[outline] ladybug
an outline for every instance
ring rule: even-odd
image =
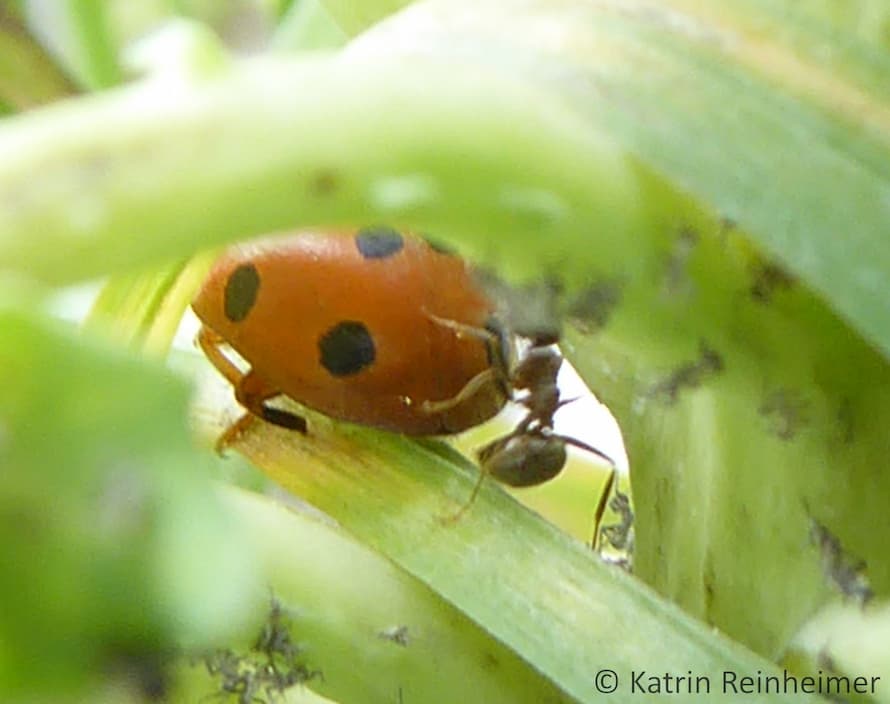
[[[305,420],[266,404],[281,393],[332,418],[416,436],[454,434],[488,420],[504,407],[510,393],[492,367],[506,367],[508,339],[494,317],[494,305],[474,280],[464,260],[419,238],[384,227],[371,227],[354,234],[307,232],[289,236],[267,238],[231,248],[216,262],[191,306],[203,324],[197,339],[204,353],[234,387],[236,399],[252,414],[279,425],[305,431]],[[220,350],[226,343],[251,365],[244,374]]]
[[[553,432],[553,415],[562,405],[556,380],[562,360],[549,334],[530,336],[530,347],[520,363],[514,366],[512,337],[498,321],[495,305],[465,261],[421,238],[386,227],[368,227],[353,234],[313,232],[266,238],[231,248],[213,266],[192,305],[202,324],[197,341],[209,360],[234,387],[236,400],[254,416],[303,433],[307,430],[304,418],[266,404],[281,393],[330,417],[414,436],[456,434],[496,415],[510,399],[524,405],[527,414],[512,432],[484,446],[478,454],[483,473],[467,506],[471,505],[486,474],[512,486],[532,486],[556,477],[566,462],[566,444],[578,446],[615,464],[596,448]],[[243,373],[221,350],[227,344],[251,366]],[[240,429],[240,420],[221,436],[218,446],[224,446]]]

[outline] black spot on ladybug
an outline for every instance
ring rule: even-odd
[[[376,351],[373,339],[366,326],[359,322],[351,321],[343,321],[330,328],[319,340],[320,361],[323,367],[333,375],[338,377],[356,374],[373,363],[376,356]]]
[[[398,231],[387,227],[371,227],[359,231],[355,238],[357,247],[361,255],[366,259],[380,259],[390,257],[400,251],[404,245],[404,239]]]
[[[239,322],[245,320],[256,301],[261,279],[256,268],[253,264],[248,263],[240,266],[232,272],[226,283],[224,298],[224,314],[232,322]]]
[[[432,250],[440,254],[451,256],[456,256],[456,252],[455,249],[446,244],[439,241],[426,234],[422,234],[421,237]]]

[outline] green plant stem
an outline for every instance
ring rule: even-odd
[[[632,231],[645,231],[635,168],[606,140],[584,128],[571,114],[530,87],[480,70],[436,61],[360,63],[318,59],[260,59],[239,63],[229,74],[191,85],[185,94],[163,79],[53,108],[26,120],[11,120],[0,132],[0,200],[7,204],[0,212],[0,264],[59,284],[188,252],[214,242],[323,221],[334,225],[383,220],[437,231],[475,233],[484,249],[497,241],[496,233],[508,232],[524,246],[522,257],[513,259],[512,273],[538,271],[543,263],[578,279],[594,259],[619,257]],[[563,255],[576,231],[604,232],[596,252],[569,260]]]

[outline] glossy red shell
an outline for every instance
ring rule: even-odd
[[[335,418],[413,435],[457,433],[494,416],[506,402],[503,388],[493,380],[483,385],[478,392],[447,410],[431,413],[423,411],[423,401],[443,401],[455,397],[471,379],[492,366],[491,341],[440,322],[445,320],[482,331],[490,321],[494,306],[474,282],[467,265],[459,258],[432,247],[420,238],[404,234],[400,249],[385,256],[369,256],[360,250],[357,234],[303,233],[291,236],[268,238],[229,249],[215,264],[192,305],[200,320],[235,349],[265,383],[300,403]],[[347,361],[325,358],[325,345],[332,330],[362,333],[363,327],[372,342],[361,348],[360,369],[352,369]]]

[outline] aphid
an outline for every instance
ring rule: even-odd
[[[819,550],[824,575],[834,588],[846,598],[862,606],[868,605],[874,595],[866,571],[867,566],[865,561],[853,556],[846,551],[839,538],[824,525],[811,516],[809,535],[811,541]]]
[[[632,572],[634,544],[634,515],[629,496],[619,489],[617,479],[617,472],[613,470],[602,493],[596,514],[592,544],[592,548],[598,552],[603,560]],[[608,508],[618,516],[619,522],[607,525],[600,525],[606,506],[606,500],[609,495]],[[614,552],[606,552],[607,547]]]
[[[209,652],[202,657],[208,673],[217,679],[220,694],[237,696],[238,704],[268,703],[282,701],[288,689],[322,675],[320,671],[310,671],[300,658],[300,650],[292,640],[292,627],[280,602],[272,595],[269,617],[248,652],[242,654],[226,649]]]

